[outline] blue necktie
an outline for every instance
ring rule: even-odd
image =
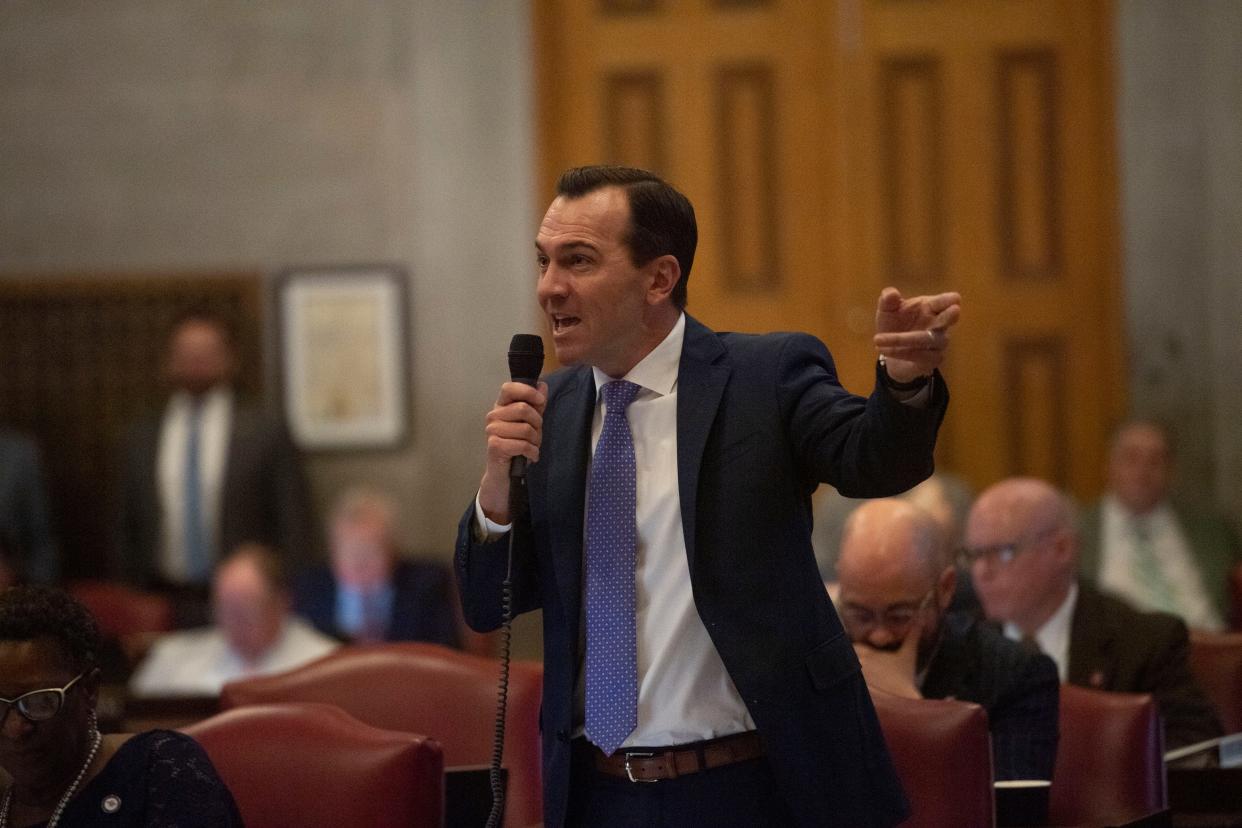
[[[184,478],[184,549],[187,581],[191,583],[202,583],[208,580],[210,573],[210,560],[203,528],[201,486],[201,465],[200,450],[202,405],[200,400],[194,400],[191,404],[188,425]]]
[[[602,386],[605,405],[604,423],[592,463],[588,485],[585,552],[586,614],[586,737],[608,755],[613,753],[637,726],[636,577],[637,532],[636,525],[636,462],[626,410],[641,387],[626,381],[613,381]]]

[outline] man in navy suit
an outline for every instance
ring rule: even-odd
[[[888,360],[869,399],[842,390],[826,348],[811,336],[717,334],[683,313],[697,235],[692,205],[652,173],[624,168],[590,167],[565,172],[537,234],[538,298],[549,320],[558,360],[567,367],[536,387],[506,382],[487,420],[487,462],[478,495],[460,523],[455,563],[467,621],[481,631],[499,626],[507,553],[512,539],[514,610],[542,608],[545,664],[543,706],[544,817],[547,825],[892,825],[907,812],[852,646],[822,588],[810,542],[810,494],[823,481],[851,496],[878,496],[903,491],[931,474],[934,438],[948,400],[937,370],[960,309],[957,294],[905,299],[893,288],[880,294],[875,343]],[[528,507],[510,515],[510,463],[518,455],[528,460]]]
[[[294,611],[311,621],[321,632],[355,642],[402,641],[424,641],[457,647],[460,643],[451,576],[446,566],[399,558],[395,530],[396,506],[388,494],[358,486],[343,493],[333,509],[329,530],[331,565],[314,567],[298,578],[294,591]]]

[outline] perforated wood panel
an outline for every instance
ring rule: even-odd
[[[258,335],[260,320],[260,275],[252,274],[152,277],[129,277],[100,274],[85,276],[1,277],[0,291],[0,421],[35,436],[42,451],[66,578],[95,577],[107,572],[116,514],[119,451],[126,428],[142,413],[159,409],[165,393],[160,374],[165,341],[172,318],[189,307],[208,307],[233,322],[239,336],[242,390],[258,393],[263,373]]]

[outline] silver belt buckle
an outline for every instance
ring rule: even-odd
[[[639,779],[634,776],[630,763],[631,757],[642,757],[649,758],[657,755],[652,752],[637,752],[625,751],[625,761],[624,765],[627,777],[632,783],[654,783],[660,781],[659,779]]]

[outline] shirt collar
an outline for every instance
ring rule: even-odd
[[[685,315],[683,311],[667,336],[622,378],[662,396],[670,394],[676,385],[685,332]],[[597,394],[602,386],[615,379],[596,367],[592,367]]]
[[[1101,500],[1101,509],[1106,519],[1112,519],[1119,525],[1126,528],[1130,527],[1135,521],[1140,521],[1149,526],[1155,526],[1171,519],[1173,513],[1167,498],[1159,503],[1146,515],[1134,515],[1114,494],[1106,494]]]
[[[1071,582],[1068,592],[1062,603],[1033,636],[1043,652],[1050,653],[1054,651],[1052,645],[1059,640],[1068,640],[1069,632],[1078,593],[1077,582]],[[1004,635],[1014,641],[1022,641],[1023,635],[1021,629],[1011,622],[1006,622],[1004,626]]]
[[[219,384],[203,394],[200,400],[200,411],[214,410],[222,405],[230,405],[233,397],[232,390],[227,385]],[[190,412],[194,399],[188,392],[181,390],[173,393],[170,399],[170,405],[179,411]]]

